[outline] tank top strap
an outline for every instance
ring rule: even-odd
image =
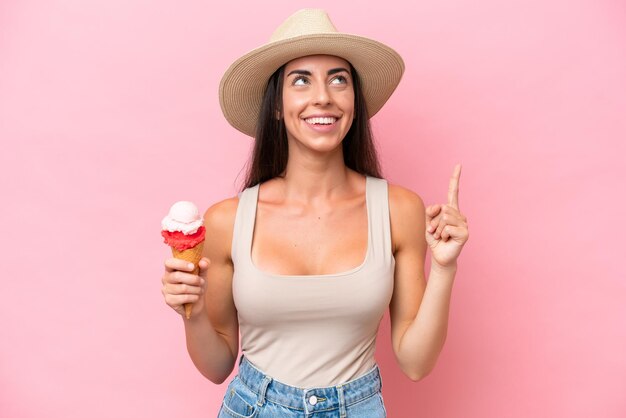
[[[248,250],[251,247],[252,231],[256,209],[257,195],[260,184],[247,188],[238,194],[239,200],[234,223],[233,232],[231,252],[231,256],[235,268],[240,257],[245,257]]]
[[[368,207],[371,212],[369,220],[369,227],[372,234],[372,257],[379,263],[384,263],[389,262],[392,258],[392,249],[388,192],[388,184],[385,178],[369,177],[369,186]]]

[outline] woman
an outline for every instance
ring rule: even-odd
[[[330,416],[369,418],[386,416],[379,370],[374,358],[377,328],[387,307],[390,311],[393,350],[403,372],[414,382],[431,372],[446,337],[448,309],[457,258],[468,237],[467,220],[458,210],[458,164],[451,180],[448,204],[425,207],[418,194],[382,179],[369,127],[369,118],[381,108],[399,83],[405,65],[394,50],[373,40],[337,32],[324,10],[304,9],[289,17],[275,32],[269,43],[244,55],[225,72],[220,88],[220,100],[225,117],[235,128],[255,138],[252,162],[242,193],[209,207],[204,216],[207,238],[199,275],[192,275],[183,260],[166,259],[162,290],[167,304],[183,317],[189,354],[200,373],[220,385],[232,372],[239,353],[239,330],[243,339],[238,374],[230,381],[218,417],[279,417]],[[423,271],[427,244],[432,253],[430,278],[427,287]],[[193,303],[191,319],[184,319],[184,303]]]

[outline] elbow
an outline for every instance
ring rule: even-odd
[[[214,379],[210,379],[207,377],[210,381],[216,385],[220,385],[226,381],[227,380],[226,378]]]
[[[410,380],[414,382],[417,382],[423,379],[429,375],[432,369],[428,370],[424,370],[416,371],[418,370],[413,370],[407,373],[405,373]]]
[[[201,374],[204,377],[208,380],[217,385],[220,385],[226,381],[229,377],[233,369],[226,366],[217,371],[212,369],[206,364],[193,361],[196,368]]]
[[[208,380],[210,381],[216,385],[220,385],[226,381],[228,379],[229,375],[215,375],[201,371],[200,371],[203,376]]]
[[[405,376],[409,378],[411,381],[415,382],[419,381],[425,377],[428,373],[421,367],[417,367],[417,364],[413,363],[399,361],[400,368]]]
[[[412,373],[408,374],[407,375],[407,376],[411,381],[416,382],[417,382],[421,380],[425,377],[426,377],[426,374]]]

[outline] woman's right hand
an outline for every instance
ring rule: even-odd
[[[204,256],[198,264],[199,270],[197,275],[192,274],[194,269],[193,264],[187,261],[173,257],[165,260],[165,271],[162,280],[163,285],[162,292],[166,303],[179,314],[185,318],[185,313],[184,304],[193,303],[191,317],[192,318],[205,309],[204,295],[206,287],[207,271],[210,264],[210,260]]]

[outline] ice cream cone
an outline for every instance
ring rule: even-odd
[[[178,201],[172,205],[168,213],[163,219],[161,223],[161,234],[164,238],[164,242],[170,246],[174,258],[181,259],[193,263],[195,267],[191,273],[195,275],[199,274],[199,269],[198,264],[202,257],[206,230],[203,224],[203,219],[200,215],[198,209],[194,203],[189,201]],[[187,302],[184,306],[186,319],[190,319],[192,311],[192,304]]]
[[[193,263],[195,267],[191,274],[197,275],[199,273],[199,269],[198,264],[202,257],[204,242],[205,241],[201,241],[194,247],[181,251],[180,251],[173,247],[171,247],[173,256],[178,259],[181,259]],[[184,305],[185,309],[185,315],[187,319],[190,319],[192,308],[192,303],[188,303]]]

